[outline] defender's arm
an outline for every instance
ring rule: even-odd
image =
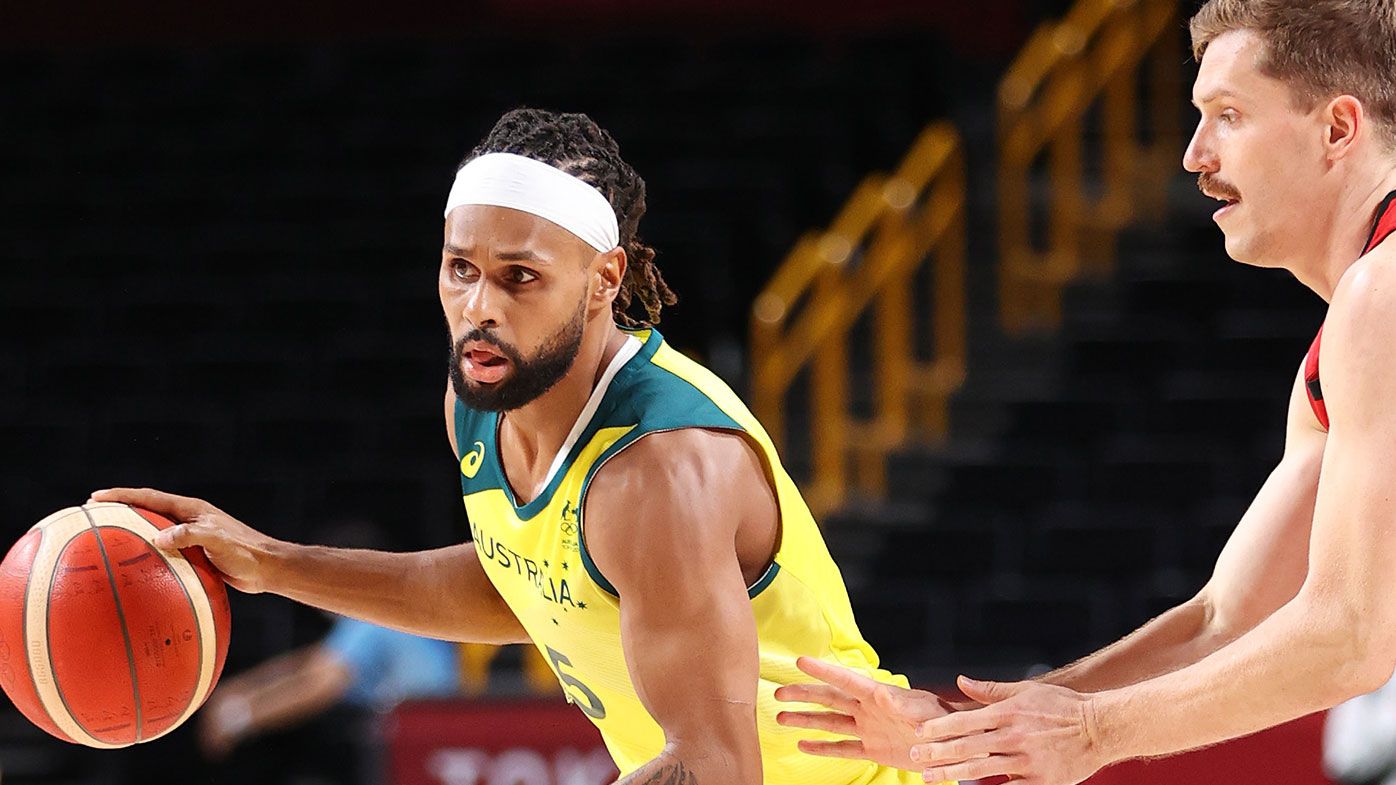
[[[1295,598],[1245,636],[1194,666],[1126,690],[1103,694],[1098,708],[1104,741],[1115,751],[1130,755],[1155,755],[1185,749],[1258,730],[1379,688],[1390,676],[1396,660],[1396,596],[1391,580],[1396,571],[1396,410],[1389,403],[1396,386],[1396,273],[1370,257],[1351,269],[1338,289],[1325,333],[1323,373],[1327,403],[1332,417],[1317,496],[1307,580]]]
[[[1306,575],[1310,530],[1325,438],[1308,404],[1301,369],[1290,398],[1285,455],[1264,485],[1223,550],[1211,579],[1197,596],[1159,616],[1125,638],[1082,660],[1036,679],[1085,694],[1133,684],[1195,663],[1245,633],[1295,596]],[[783,687],[776,695],[783,700],[823,703],[835,712],[784,712],[777,718],[783,725],[826,730],[855,737],[849,742],[804,742],[807,752],[834,757],[860,757],[903,768],[919,768],[906,755],[917,741],[908,728],[946,713],[951,706],[922,691],[901,692],[870,683],[853,672],[831,664],[802,660],[799,667],[824,684]],[[899,739],[903,747],[893,754]]]
[[[1095,692],[1129,685],[1195,663],[1256,626],[1297,594],[1308,569],[1309,539],[1325,439],[1307,401],[1302,365],[1290,398],[1284,455],[1257,495],[1220,554],[1211,579],[1194,598],[1162,614],[1122,640],[1071,665],[1041,677],[1037,680],[1082,692]]]
[[[1103,765],[1122,759],[1170,754],[1251,733],[1333,705],[1381,686],[1396,666],[1396,597],[1391,581],[1396,566],[1396,411],[1388,403],[1396,376],[1396,273],[1369,257],[1349,270],[1336,294],[1325,331],[1323,377],[1332,422],[1325,449],[1311,535],[1308,575],[1296,596],[1247,633],[1195,664],[1138,684],[1091,695],[1037,683],[998,685],[968,683],[967,688],[993,706],[928,722],[924,733],[937,741],[919,750],[923,760],[935,761],[932,774],[979,776],[1008,774],[1053,785],[1079,781]]]

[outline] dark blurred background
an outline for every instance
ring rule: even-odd
[[[1013,677],[1036,665],[1059,665],[1119,636],[1200,588],[1224,539],[1280,453],[1286,395],[1323,305],[1285,274],[1242,269],[1226,259],[1206,201],[1178,167],[1157,208],[1120,229],[1113,272],[1067,285],[1060,326],[1014,333],[998,328],[995,99],[1005,70],[1039,24],[1069,12],[1070,2],[814,2],[473,0],[450,4],[181,4],[0,4],[0,533],[13,540],[37,520],[101,487],[135,483],[203,497],[273,535],[298,540],[336,518],[365,517],[386,527],[397,550],[440,546],[466,537],[457,481],[439,414],[447,347],[436,291],[442,204],[456,164],[504,110],[522,105],[588,113],[612,133],[649,188],[649,211],[640,228],[681,301],[660,327],[674,345],[702,359],[742,392],[751,381],[747,326],[753,300],[801,234],[827,225],[865,174],[893,169],[926,123],[948,119],[962,132],[968,163],[968,348],[965,382],[950,402],[950,438],[893,451],[885,496],[851,494],[823,517],[826,534],[847,578],[862,628],[889,666],[924,684],[944,683],[959,671]],[[43,746],[8,720],[19,740],[0,748],[6,779],[25,782],[137,782],[151,763],[197,757],[183,729],[158,749],[93,756]],[[282,599],[235,595],[230,673],[323,634],[325,620]],[[1195,69],[1180,43],[1176,65],[1177,160],[1192,120],[1185,95]],[[794,419],[785,459],[802,479],[810,471]],[[1182,3],[1169,31],[1181,43],[1191,3]]]

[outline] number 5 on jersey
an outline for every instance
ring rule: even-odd
[[[597,695],[583,683],[571,674],[564,671],[563,666],[571,666],[570,660],[564,655],[545,645],[544,648],[556,674],[563,685],[569,701],[576,705],[586,714],[595,720],[605,719],[606,713],[604,705]]]

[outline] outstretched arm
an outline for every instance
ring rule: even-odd
[[[177,523],[157,536],[154,544],[168,551],[200,546],[232,587],[251,593],[269,592],[338,614],[422,636],[447,640],[495,643],[527,642],[529,637],[487,578],[471,543],[420,552],[400,553],[334,548],[290,543],[262,534],[205,501],[149,489],[120,488],[94,492],[95,501],[124,503],[152,510]]]
[[[1038,678],[1042,682],[1068,687],[1079,692],[1094,692],[1126,686],[1193,664],[1243,635],[1296,596],[1307,574],[1309,539],[1325,439],[1306,399],[1302,366],[1290,397],[1284,457],[1266,481],[1223,549],[1210,580],[1195,598],[1169,610],[1120,641],[1073,664]]]
[[[648,435],[610,461],[595,477],[585,503],[584,529],[587,546],[599,570],[613,583],[620,596],[622,646],[632,682],[643,705],[664,731],[666,744],[660,755],[622,780],[623,785],[760,785],[762,774],[755,708],[759,667],[756,626],[736,546],[738,528],[760,511],[761,498],[774,515],[772,496],[752,449],[739,436],[694,430]]]
[[[300,545],[266,536],[205,501],[147,489],[112,489],[93,493],[93,500],[124,503],[149,509],[177,523],[158,537],[155,544],[167,550],[201,546],[231,586],[247,592],[272,592],[327,611],[419,635],[447,640],[500,644],[528,642],[528,635],[488,579],[471,543],[412,553],[394,553]],[[454,452],[454,398],[448,389],[444,404],[447,430]]]
[[[1391,390],[1396,390],[1396,324],[1389,316],[1396,311],[1396,276],[1369,261],[1353,268],[1337,292],[1325,334],[1323,369],[1326,398],[1332,417],[1317,496],[1308,578],[1296,598],[1233,644],[1189,668],[1131,688],[1102,694],[1097,711],[1106,748],[1119,757],[1170,753],[1252,732],[1335,704],[1383,685],[1396,663],[1396,598],[1391,576],[1396,575],[1396,505],[1396,411],[1390,405]]]
[[[1193,664],[1249,631],[1296,595],[1307,571],[1309,537],[1324,441],[1304,394],[1302,367],[1291,395],[1284,457],[1265,483],[1223,550],[1210,581],[1194,598],[1166,612],[1122,640],[1070,665],[1036,679],[1040,682],[1067,687],[1078,692],[1095,692],[1133,684]],[[858,757],[905,769],[920,768],[908,755],[918,740],[914,726],[971,704],[952,705],[920,690],[905,691],[867,682],[853,672],[832,664],[802,660],[799,667],[823,684],[786,686],[776,693],[781,700],[821,703],[832,712],[783,712],[778,719],[784,725],[830,731],[852,737],[843,742],[802,742],[802,748],[813,754],[835,757]]]
[[[928,736],[940,740],[923,751],[936,762],[932,774],[973,770],[981,775],[1008,774],[1049,785],[1076,783],[1107,763],[1129,758],[1169,754],[1244,735],[1325,708],[1378,687],[1388,679],[1396,662],[1396,596],[1390,581],[1396,567],[1396,411],[1388,403],[1396,381],[1396,275],[1369,258],[1350,269],[1336,293],[1325,332],[1322,376],[1332,423],[1325,450],[1311,537],[1308,576],[1296,597],[1237,640],[1190,666],[1138,684],[1089,696],[1042,684],[968,685],[993,706],[927,723]]]

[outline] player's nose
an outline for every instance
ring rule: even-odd
[[[1207,135],[1203,124],[1199,124],[1194,133],[1183,156],[1183,166],[1185,170],[1192,173],[1215,172],[1219,170],[1219,159]]]
[[[500,300],[499,296],[487,282],[481,282],[466,293],[461,304],[461,315],[465,321],[476,328],[483,329],[498,326],[500,318],[498,307]]]

